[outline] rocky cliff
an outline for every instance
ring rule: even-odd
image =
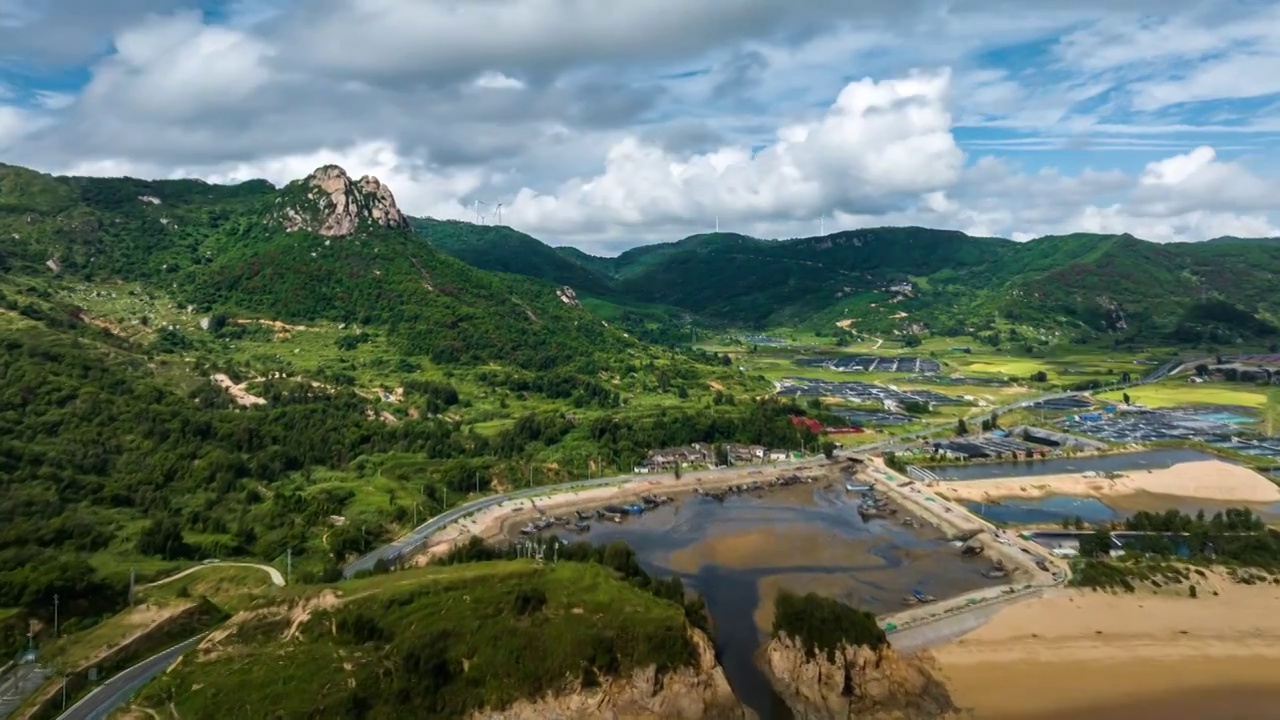
[[[955,706],[945,685],[937,676],[931,662],[925,656],[901,656],[889,646],[876,650],[865,647],[845,645],[831,655],[820,651],[813,657],[808,656],[802,644],[783,634],[774,638],[762,652],[761,662],[775,689],[792,710],[798,720],[844,720],[849,718],[887,720],[952,720],[964,717]]]
[[[277,209],[274,215],[287,232],[308,230],[327,237],[344,237],[350,235],[363,226],[375,226],[394,229],[409,229],[409,221],[397,206],[391,190],[374,177],[366,176],[354,181],[340,166],[328,165],[317,169],[306,178],[289,184],[277,200]]]
[[[536,700],[521,701],[502,710],[489,710],[473,713],[468,720],[648,720],[654,718],[665,720],[756,720],[756,714],[744,707],[733,694],[722,669],[715,659],[713,647],[705,634],[693,628],[688,628],[698,656],[692,666],[659,675],[653,667],[639,670],[626,677],[610,679],[599,687],[586,688],[579,686],[570,687],[563,692]]]

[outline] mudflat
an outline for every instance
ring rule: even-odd
[[[872,540],[854,540],[837,531],[816,526],[794,524],[768,526],[715,535],[672,553],[664,565],[678,572],[693,573],[710,564],[731,569],[752,568],[783,568],[803,564],[814,567],[837,567],[884,564],[870,552]]]
[[[953,500],[975,502],[991,499],[1019,497],[1035,498],[1053,495],[1066,495],[1102,498],[1144,493],[1200,499],[1249,503],[1268,503],[1280,501],[1280,486],[1249,468],[1218,460],[1204,460],[1177,464],[1169,468],[1129,471],[1116,478],[1088,477],[1078,473],[1015,478],[941,482],[933,489]]]
[[[1198,597],[1190,598],[1184,586],[1174,594],[1114,594],[1085,590],[1061,590],[1003,609],[985,626],[934,652],[957,702],[984,720],[1064,720],[1081,717],[1099,718],[1204,720],[1274,718],[1280,695],[1280,617],[1280,585],[1237,585],[1219,574],[1196,578]]]

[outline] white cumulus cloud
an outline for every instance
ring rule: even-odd
[[[730,146],[683,158],[631,136],[609,149],[601,175],[570,180],[548,195],[526,188],[519,191],[509,207],[509,220],[536,230],[564,233],[587,227],[598,231],[703,220],[715,214],[742,223],[785,217],[811,217],[834,209],[883,211],[923,193],[947,187],[957,180],[965,159],[951,132],[947,100],[950,72],[940,71],[881,81],[866,79],[848,84],[822,118],[779,128],[774,143],[764,148]]]

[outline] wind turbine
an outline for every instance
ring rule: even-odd
[[[496,205],[496,210],[497,224],[500,225],[502,224],[502,211],[503,203],[499,201]]]
[[[486,206],[489,204],[483,201],[477,200],[475,202],[475,209],[477,220],[477,224],[483,224],[485,216],[481,213],[480,206],[484,205]]]
[[[820,216],[820,236],[825,236],[825,213]]]

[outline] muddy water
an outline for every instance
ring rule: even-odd
[[[707,498],[691,497],[618,524],[595,521],[584,539],[601,543],[622,539],[635,549],[647,571],[657,575],[679,574],[686,586],[703,594],[714,622],[717,651],[733,691],[764,720],[784,720],[792,717],[756,664],[754,656],[765,641],[772,622],[772,601],[780,590],[815,592],[883,614],[903,608],[902,598],[914,589],[942,598],[996,583],[980,576],[988,561],[960,559],[957,549],[931,531],[906,527],[896,520],[873,520],[865,524],[856,513],[857,498],[837,482],[830,485],[812,484],[729,498],[722,503]]]

